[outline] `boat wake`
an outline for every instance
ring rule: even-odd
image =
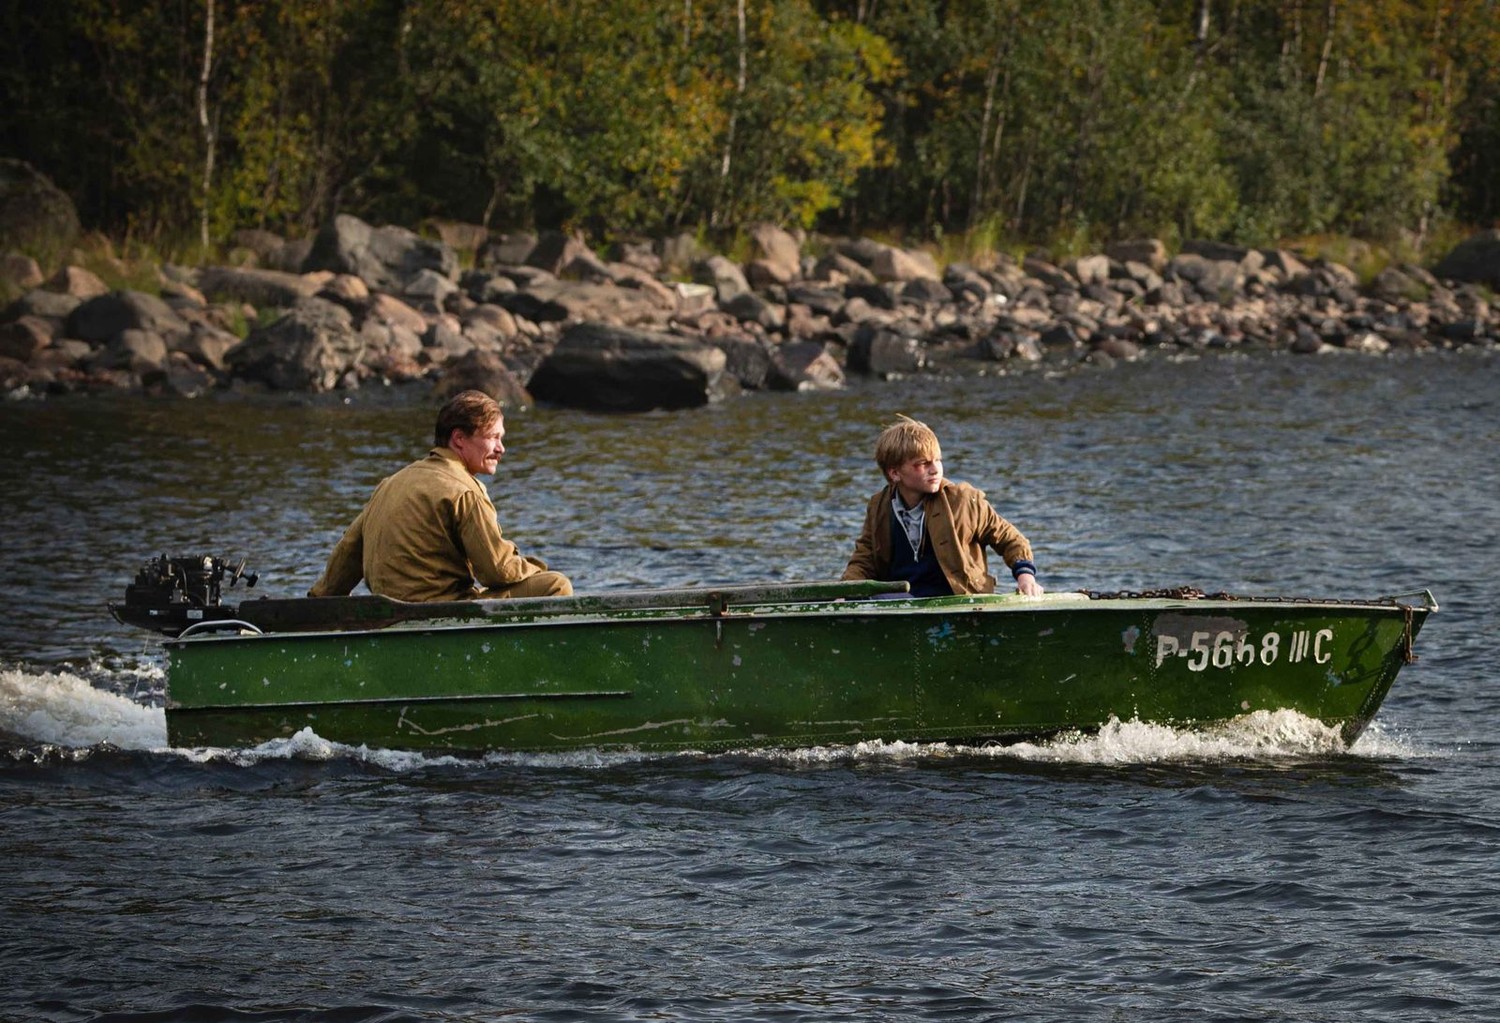
[[[146,706],[120,695],[97,688],[81,676],[64,671],[36,673],[6,667],[0,669],[0,736],[9,737],[10,742],[81,748],[108,745],[121,749],[143,751],[164,750],[167,746],[165,716],[162,708]]]
[[[1351,748],[1344,743],[1338,729],[1291,710],[1256,711],[1228,722],[1201,729],[1179,728],[1136,720],[1112,719],[1095,733],[1071,733],[1038,743],[991,744],[979,745],[865,742],[844,748],[822,748],[782,754],[815,762],[854,758],[900,760],[948,757],[985,758],[1000,761],[1087,765],[1193,764],[1253,760],[1268,761],[1344,756],[1374,759],[1409,759],[1432,755],[1412,742],[1385,732],[1378,724],[1372,724]]]
[[[495,752],[479,759],[344,745],[321,738],[310,729],[248,749],[170,749],[163,710],[99,688],[77,674],[0,668],[0,736],[9,746],[100,747],[167,754],[198,762],[228,763],[247,766],[275,760],[357,761],[398,773],[449,765],[519,766],[585,769],[655,761],[701,760],[706,754],[579,751],[539,754]],[[1293,711],[1258,711],[1209,729],[1180,729],[1138,721],[1111,720],[1096,733],[1064,735],[1046,742],[972,746],[944,743],[871,742],[793,750],[740,750],[734,756],[785,764],[816,765],[984,758],[1008,762],[1095,765],[1185,764],[1241,760],[1277,760],[1345,756],[1373,759],[1413,759],[1433,754],[1373,724],[1351,748],[1345,746],[1335,729]]]

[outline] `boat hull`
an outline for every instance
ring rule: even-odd
[[[869,740],[1005,742],[1097,728],[1115,717],[1191,728],[1261,710],[1291,709],[1335,727],[1351,743],[1373,717],[1405,660],[1430,607],[1393,603],[1105,599],[1065,593],[1041,598],[998,596],[794,603],[716,609],[662,608],[550,616],[404,623],[366,631],[194,636],[169,642],[168,730],[173,746],[244,746],[311,729],[324,738],[353,745],[441,751],[604,749],[697,750],[846,744]]]

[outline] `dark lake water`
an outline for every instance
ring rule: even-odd
[[[246,555],[269,595],[302,593],[375,481],[427,449],[433,408],[421,399],[364,392],[349,402],[254,399],[160,402],[113,398],[0,404],[0,1021],[192,1021],[1039,1020],[1261,1021],[1493,1020],[1500,1017],[1500,761],[1494,581],[1500,571],[1500,353],[1477,351],[1398,358],[1221,358],[1118,367],[1115,371],[870,385],[834,395],[756,395],[701,411],[617,417],[544,410],[512,417],[494,494],[506,532],[571,576],[579,590],[836,577],[879,480],[871,455],[875,431],[897,411],[925,418],[942,437],[949,475],[976,483],[1031,539],[1048,589],[1139,589],[1188,584],[1246,594],[1370,597],[1430,588],[1441,604],[1371,730],[1348,750],[1299,717],[1202,734],[1126,724],[1084,740],[998,749],[888,745],[708,756],[500,755],[469,761],[330,745],[311,735],[249,751],[165,749],[160,647],[105,613],[143,560],[160,552]]]

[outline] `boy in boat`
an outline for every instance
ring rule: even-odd
[[[914,597],[995,592],[997,580],[989,573],[985,548],[992,547],[1005,559],[1021,595],[1040,595],[1044,588],[1038,583],[1029,542],[1015,527],[996,512],[982,492],[965,483],[955,483],[944,478],[941,450],[936,435],[927,425],[903,416],[882,431],[876,443],[875,459],[888,485],[870,499],[861,534],[842,577],[846,580],[908,581]]]
[[[571,595],[571,582],[537,558],[520,555],[515,545],[502,537],[495,508],[484,485],[475,477],[494,473],[503,454],[504,423],[500,404],[482,391],[467,390],[450,399],[437,414],[433,447],[427,456],[383,480],[336,546],[322,575],[308,593],[312,597],[348,595],[363,577],[372,593],[406,601],[421,601]]]

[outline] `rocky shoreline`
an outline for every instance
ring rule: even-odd
[[[68,264],[48,278],[24,257],[6,256],[6,272],[26,290],[0,314],[0,389],[10,398],[111,391],[194,397],[221,390],[319,393],[426,381],[443,394],[472,385],[487,389],[513,408],[537,403],[613,411],[692,407],[747,390],[839,389],[851,374],[887,379],[926,373],[979,374],[1133,361],[1188,351],[1282,350],[1302,354],[1494,346],[1500,338],[1500,230],[1472,236],[1430,270],[1411,265],[1389,266],[1364,286],[1348,267],[1287,252],[1190,241],[1172,256],[1159,240],[1128,241],[1062,264],[996,255],[976,264],[938,265],[928,253],[863,239],[822,239],[813,246],[769,224],[751,231],[752,255],[743,263],[699,250],[691,236],[593,251],[580,238],[556,233],[492,236],[478,228],[447,224],[438,240],[340,215],[310,240],[289,242],[265,232],[240,233],[241,266],[162,267],[157,291],[111,290],[92,272]],[[460,250],[474,252],[473,268],[460,270]]]

